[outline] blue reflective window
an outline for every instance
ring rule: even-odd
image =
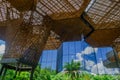
[[[43,51],[42,57],[41,58],[43,59],[40,60],[42,65],[40,65],[44,68],[45,67],[51,67],[51,69],[58,69],[58,71],[61,71],[62,70],[64,65],[66,64],[64,63],[71,62],[71,60],[77,61],[81,62],[81,68],[89,72],[97,74],[108,74],[110,69],[111,73],[116,73],[114,72],[118,70],[115,68],[107,69],[103,64],[103,62],[107,59],[106,54],[111,51],[114,50],[110,47],[94,48],[88,44],[84,41],[76,41],[74,42],[65,42],[60,46],[61,47],[57,49],[59,50],[55,50],[53,51],[51,50]]]

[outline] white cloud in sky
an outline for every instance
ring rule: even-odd
[[[85,60],[85,64],[87,64],[85,66],[87,70],[91,70],[91,69],[95,64],[96,63],[90,60]]]
[[[100,62],[96,64],[95,63],[94,61],[90,60],[86,60],[81,56],[85,54],[90,54],[95,52],[96,54],[98,50],[98,48],[94,48],[87,46],[89,47],[87,47],[82,51],[80,53],[76,53],[76,57],[78,58],[73,61],[80,61],[80,62],[84,60],[85,60],[85,65],[86,69],[91,71],[92,73],[99,74],[97,73],[102,74],[107,74],[105,73],[110,74],[119,73],[119,70],[117,69],[112,70],[114,69],[112,68],[113,69],[107,68],[104,66],[102,61],[101,58],[99,58]]]
[[[83,59],[82,55],[85,54],[90,54],[94,52],[96,52],[97,54],[98,48],[94,48],[87,46],[89,47],[87,47],[82,51],[80,53],[76,53],[76,57],[78,58],[73,61],[83,61]],[[89,61],[88,60],[88,62],[89,62]]]
[[[83,59],[82,54],[80,53],[76,53],[76,56],[78,58],[73,61],[82,61]]]
[[[97,73],[102,74],[106,73],[105,72],[105,69],[103,68],[105,68],[101,62],[95,65],[91,68],[91,72],[97,74]]]
[[[98,63],[91,68],[91,72],[97,74],[97,73],[102,74],[110,74],[119,73],[119,70],[117,69],[110,68],[106,68],[103,64],[102,60],[100,63]]]
[[[95,64],[95,62],[91,60],[85,60],[85,65],[86,69],[91,71],[91,73],[99,74],[97,73],[102,74],[110,74],[119,73],[119,70],[118,69],[108,68],[107,68],[104,66],[102,61],[100,61],[100,63]],[[81,53],[77,53],[76,55],[77,59],[73,60],[77,62],[77,61],[81,61],[80,62],[84,60],[84,58],[83,58]],[[100,60],[101,60],[101,59],[100,58]]]
[[[97,53],[98,49],[99,48],[93,48],[88,46],[88,47],[85,48],[84,51],[80,52],[82,53],[85,54],[90,54],[94,52]]]
[[[0,47],[0,54],[3,54],[5,51],[5,44],[1,44]]]
[[[97,54],[98,48],[87,47],[82,51],[80,52],[82,53],[76,53],[77,60],[82,61],[83,59],[82,55],[85,54],[90,54],[94,52],[96,52]]]

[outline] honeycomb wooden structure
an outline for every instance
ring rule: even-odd
[[[32,73],[38,62],[43,49],[44,50],[57,49],[63,41],[70,41],[81,40],[81,35],[84,35],[85,40],[92,46],[95,47],[99,47],[112,46],[120,43],[120,10],[119,5],[120,7],[120,1],[118,0],[0,0],[0,39],[4,40],[6,43],[6,49],[2,59],[1,62],[3,66],[0,73],[2,73],[2,70],[5,66],[5,68],[9,68],[17,70],[31,70],[32,68]],[[26,68],[25,69],[25,65],[30,66]],[[21,64],[23,64],[23,67],[20,67]],[[17,62],[17,65],[13,64]],[[31,75],[31,80],[32,78],[32,74]]]

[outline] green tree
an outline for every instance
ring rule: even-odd
[[[66,63],[64,67],[65,69],[65,73],[68,73],[65,75],[69,75],[72,80],[74,80],[78,78],[79,78],[80,64],[81,66],[80,62],[75,62],[73,59],[70,63]]]
[[[52,78],[56,75],[55,71],[50,69],[50,68],[41,69],[39,65],[35,70],[34,75],[34,80],[52,80]]]

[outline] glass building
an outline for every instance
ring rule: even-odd
[[[41,68],[50,68],[54,70],[56,70],[56,66],[57,56],[57,50],[46,50],[45,52],[44,50],[40,59],[40,62]]]
[[[40,63],[42,68],[50,68],[57,71],[58,72],[63,71],[64,69],[64,65],[67,63],[73,61],[71,60],[78,61],[81,63],[81,67],[80,70],[82,70],[86,71],[90,73],[99,74],[115,74],[119,73],[119,68],[107,68],[104,64],[104,63],[107,59],[107,56],[109,52],[113,51],[113,49],[114,48],[110,47],[94,48],[92,47],[84,41],[76,41],[72,42],[65,42],[56,50],[47,50],[43,51],[42,55],[40,59]]]

